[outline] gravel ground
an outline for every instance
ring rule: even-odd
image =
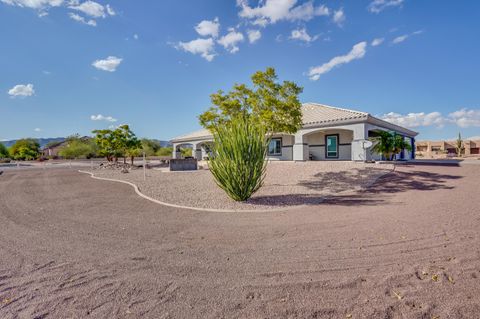
[[[260,210],[291,206],[320,204],[326,197],[336,194],[346,194],[363,190],[380,177],[392,171],[394,165],[386,164],[371,164],[335,161],[337,162],[272,162],[268,164],[266,177],[264,186],[246,202],[236,202],[230,199],[216,184],[211,173],[207,170],[176,172],[168,172],[157,170],[147,170],[147,181],[143,180],[143,169],[132,170],[126,174],[117,170],[103,169],[97,169],[93,171],[95,176],[128,181],[137,185],[142,193],[153,198],[167,203],[190,207],[216,209],[243,210]]]
[[[449,319],[480,318],[480,202],[479,189],[480,171],[478,165],[459,167],[403,166],[381,178],[367,190],[354,195],[334,195],[318,205],[284,211],[250,212],[202,212],[162,206],[140,198],[130,186],[119,183],[95,180],[72,169],[28,170],[9,170],[0,176],[0,319],[38,318],[44,319],[133,318],[171,319],[248,318],[283,319],[310,318]]]

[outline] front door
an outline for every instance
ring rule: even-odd
[[[327,159],[330,158],[334,159],[339,157],[339,136],[340,135],[337,134],[333,135],[326,135],[326,153],[325,155]]]

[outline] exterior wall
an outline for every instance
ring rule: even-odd
[[[456,141],[418,141],[416,147],[416,152],[419,158],[437,158],[456,157]],[[461,155],[468,157],[470,156],[474,157],[478,157],[480,150],[479,151],[480,144],[480,140],[464,140],[463,142],[464,150]]]
[[[312,155],[313,160],[352,160],[351,148],[351,144],[353,139],[353,131],[337,130],[329,130],[310,134],[306,138],[307,144],[308,142],[309,155]],[[325,153],[325,139],[327,135],[334,135],[339,134],[339,158],[326,158]]]
[[[292,161],[293,159],[293,151],[294,137],[293,135],[277,134],[271,137],[274,138],[281,138],[282,142],[281,141],[282,146],[280,155],[269,155],[267,156],[267,160],[273,160]]]

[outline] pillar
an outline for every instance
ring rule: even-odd
[[[303,133],[297,132],[295,135],[293,149],[293,160],[296,161],[307,161],[309,158],[309,150],[308,143],[306,143],[304,138]]]

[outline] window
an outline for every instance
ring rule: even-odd
[[[268,155],[281,155],[282,151],[281,146],[282,148],[282,142],[281,138],[272,138],[270,141],[268,151]]]
[[[338,134],[336,135],[326,135],[326,158],[338,158],[338,149],[339,147],[338,142],[339,136]]]

